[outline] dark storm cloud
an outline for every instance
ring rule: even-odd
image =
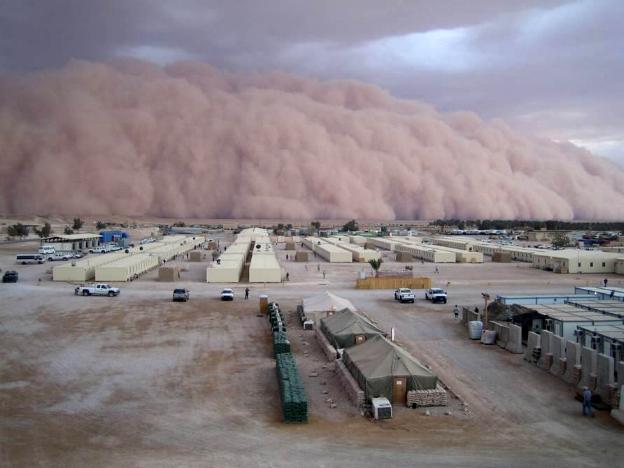
[[[0,68],[8,73],[63,66],[70,58],[105,60],[122,56],[131,56],[162,63],[191,58],[232,70],[259,71],[278,69],[321,78],[355,78],[375,83],[400,96],[422,99],[444,110],[472,110],[488,118],[501,117],[522,130],[557,139],[570,139],[599,153],[624,161],[624,115],[622,79],[624,67],[621,27],[624,3],[617,0],[583,1],[548,1],[450,0],[445,2],[386,0],[332,0],[218,1],[188,0],[169,1],[131,0],[86,1],[82,0],[0,1]]]

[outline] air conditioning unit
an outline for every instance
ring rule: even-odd
[[[392,419],[392,406],[387,398],[381,397],[376,398],[372,398],[371,400],[373,411],[373,415],[376,420],[388,419]]]

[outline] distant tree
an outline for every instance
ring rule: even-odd
[[[290,230],[293,229],[293,225],[290,223],[289,223],[286,225],[286,229]]]
[[[558,231],[553,238],[552,243],[553,247],[561,248],[566,247],[570,245],[570,242],[568,236],[563,233],[559,232]]]
[[[7,230],[7,234],[11,237],[18,237],[23,238],[27,236],[28,236],[30,230],[29,227],[24,225],[20,223],[16,223],[18,224],[8,226]]]
[[[81,229],[84,223],[80,218],[77,217],[73,219],[73,224],[72,229],[77,231]]]
[[[382,262],[383,262],[381,258],[377,259],[373,259],[368,262],[375,272],[375,276],[377,277],[378,276],[378,272],[381,266]]]
[[[320,232],[321,223],[318,221],[312,221],[310,224],[312,232],[316,232],[318,234],[319,230]]]
[[[342,232],[350,232],[357,231],[360,229],[356,220],[352,220],[348,222],[342,227]]]
[[[465,222],[463,220],[459,220],[457,223],[457,228],[460,230],[464,230],[466,225],[465,226]]]
[[[41,238],[49,237],[52,232],[52,230],[51,226],[47,221],[41,229],[35,228],[34,229],[35,233]]]
[[[102,230],[107,228],[107,224],[101,221],[97,221],[96,224],[96,229],[98,230]]]
[[[64,234],[69,235],[73,234],[74,232],[69,226],[65,226],[64,230]]]
[[[387,236],[388,234],[388,227],[384,225],[383,224],[380,228],[380,232],[381,236]]]
[[[175,223],[172,225],[175,227],[184,227],[186,226],[185,222],[181,221],[179,221]]]

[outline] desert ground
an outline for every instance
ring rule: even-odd
[[[596,418],[583,418],[572,388],[513,354],[469,340],[465,328],[452,317],[453,304],[482,307],[481,293],[502,294],[570,293],[575,285],[598,284],[603,276],[562,275],[536,270],[525,264],[440,265],[437,275],[432,264],[412,263],[415,276],[431,276],[435,286],[449,287],[449,304],[429,304],[418,290],[416,304],[395,303],[390,290],[356,290],[354,284],[359,271],[371,269],[361,264],[330,264],[313,257],[309,263],[292,262],[293,252],[278,252],[291,281],[281,284],[251,285],[251,300],[243,300],[245,284],[221,285],[203,283],[207,262],[177,261],[184,269],[179,283],[159,283],[153,271],[133,282],[120,284],[123,293],[116,298],[74,296],[72,284],[51,282],[50,265],[15,265],[15,254],[37,245],[20,242],[0,245],[0,268],[18,270],[21,279],[15,284],[0,284],[0,465],[14,467],[105,467],[372,466],[621,466],[624,455],[624,430],[604,411],[597,411]],[[437,374],[452,395],[449,408],[419,409],[396,408],[393,420],[370,421],[349,404],[312,331],[302,330],[293,313],[303,297],[328,290],[346,298],[384,330],[395,328],[397,341]],[[290,338],[310,402],[308,424],[283,424],[267,319],[258,315],[258,296],[265,293],[288,313]],[[175,285],[189,287],[192,299],[187,303],[171,303],[171,292]],[[220,302],[219,291],[229,285],[236,289],[234,302]],[[382,270],[405,269],[387,254]],[[622,277],[608,276],[611,285],[623,284]]]

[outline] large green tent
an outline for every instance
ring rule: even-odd
[[[320,327],[322,332],[331,344],[336,348],[347,348],[355,345],[377,335],[384,335],[386,334],[361,315],[348,309],[344,309],[330,316],[321,319],[321,323]]]
[[[379,396],[385,397],[393,402],[393,384],[397,378],[405,377],[406,391],[415,390],[436,389],[438,377],[428,370],[406,351],[381,336],[377,335],[356,346],[345,349],[343,356],[343,362],[365,393],[367,399]]]

